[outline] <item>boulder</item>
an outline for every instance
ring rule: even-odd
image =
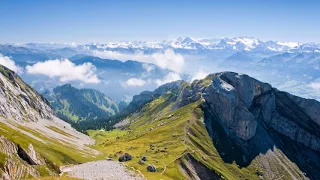
[[[147,170],[150,172],[156,172],[157,170],[156,166],[152,165],[154,164],[150,164],[147,166]]]
[[[146,156],[142,156],[141,160],[146,161],[147,161],[147,157]]]
[[[125,162],[131,160],[132,160],[132,156],[130,154],[126,153],[125,154],[119,157],[119,161],[121,162]]]

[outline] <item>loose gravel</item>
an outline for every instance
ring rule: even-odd
[[[127,169],[124,165],[116,161],[100,160],[101,161],[96,161],[85,163],[78,165],[69,166],[63,167],[60,168],[62,172],[67,174],[68,177],[79,178],[79,179],[90,180],[141,180],[145,179],[141,177],[132,171]]]

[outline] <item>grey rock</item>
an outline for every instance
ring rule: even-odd
[[[147,161],[147,157],[146,156],[142,156],[141,160],[146,161]]]
[[[46,119],[51,120],[54,116],[54,112],[50,107],[48,101],[35,91],[23,82],[21,78],[14,72],[10,70],[5,67],[0,65],[0,115],[4,117],[9,119],[13,119],[21,122],[24,121],[31,121],[36,122],[42,119]]]
[[[119,157],[119,161],[122,162],[124,162],[132,160],[132,156],[130,154],[126,153],[125,154]]]
[[[264,122],[271,128],[297,142],[299,142],[315,150],[320,151],[320,103],[315,100],[301,98],[278,90],[274,88],[270,85],[259,81],[246,75],[230,72],[223,72],[210,75],[206,78],[211,78],[211,83],[202,86],[201,81],[195,81],[189,86],[184,87],[178,96],[175,104],[173,105],[172,110],[196,101],[200,99],[204,100],[202,106],[221,122],[227,134],[234,136],[243,140],[249,140],[255,136],[258,122]],[[206,122],[207,127],[211,127],[210,122]]]
[[[6,155],[7,157],[4,162],[4,166],[2,168],[2,172],[0,175],[0,179],[9,179],[7,180],[14,179],[23,179],[27,178],[27,174],[33,177],[39,177],[40,173],[31,165],[27,163],[19,156],[18,151],[18,146],[13,142],[9,140],[5,137],[1,135],[0,138],[0,152]],[[39,161],[43,161],[43,158],[42,160],[38,159]]]
[[[156,166],[152,165],[154,164],[150,164],[147,166],[147,170],[150,172],[156,172],[157,170]]]

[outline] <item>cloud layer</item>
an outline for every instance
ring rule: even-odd
[[[108,51],[93,51],[93,55],[102,58],[119,60],[123,61],[128,60],[134,60],[142,62],[151,63],[155,64],[164,69],[168,69],[179,73],[183,71],[185,60],[184,62],[184,58],[181,54],[175,53],[172,49],[168,49],[163,53],[155,53],[150,55],[142,53],[143,52],[132,54],[122,54],[118,52]]]
[[[311,87],[316,90],[320,90],[320,82],[313,82],[312,84],[311,82]]]
[[[158,87],[159,86],[164,84],[167,83],[179,80],[181,80],[181,76],[177,73],[171,72],[167,74],[163,79],[158,79],[154,81],[157,83]]]
[[[141,79],[133,78],[129,79],[122,85],[126,87],[127,86],[142,86],[146,84],[146,81],[142,80],[143,79]]]
[[[60,78],[61,83],[62,82],[71,81],[81,81],[85,83],[100,83],[100,81],[96,74],[96,67],[90,63],[85,63],[81,65],[76,65],[69,60],[65,59],[61,60],[57,59],[55,60],[48,60],[44,62],[39,62],[31,66],[26,66],[26,71],[31,74],[38,74],[45,75],[51,77],[51,78],[56,77]]]
[[[9,58],[8,56],[3,56],[5,55],[0,54],[0,64],[4,66],[17,73],[18,73],[22,72],[22,68],[16,65],[14,61]]]
[[[208,74],[209,76],[209,73],[205,71],[203,71],[202,69],[200,70],[193,75],[192,80],[192,81],[197,80],[198,80],[205,78]]]

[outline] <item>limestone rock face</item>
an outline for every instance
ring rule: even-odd
[[[173,110],[203,98],[205,102],[202,106],[208,110],[212,116],[218,119],[223,126],[225,131],[231,136],[234,136],[243,140],[249,140],[257,134],[256,130],[259,123],[265,124],[280,133],[315,150],[320,151],[320,103],[315,100],[301,98],[278,90],[274,88],[270,85],[259,81],[246,75],[230,72],[222,72],[207,76],[206,81],[211,81],[204,86],[200,83],[196,81],[181,90],[176,102],[172,107]]]
[[[220,77],[225,74],[219,74],[214,76],[212,80],[212,84],[206,89],[203,95],[204,98],[208,104],[211,113],[215,114],[221,122],[228,130],[235,134],[242,139],[247,140],[251,138],[255,135],[257,123],[252,113],[247,109],[251,106],[251,102],[254,97],[253,93],[254,94],[258,94],[260,89],[256,82],[238,82],[236,77],[231,76],[231,80],[225,77],[224,78]],[[243,87],[247,85],[250,90]],[[248,92],[253,92],[249,94]]]
[[[216,116],[229,132],[244,140],[249,140],[256,134],[257,122],[263,122],[277,131],[282,134],[315,150],[320,151],[320,135],[319,130],[320,114],[320,103],[316,101],[302,98],[285,93],[273,88],[268,84],[260,82],[246,75],[228,72],[214,74],[213,76],[211,85],[205,90],[203,97],[208,105],[210,112]]]
[[[289,98],[295,103],[311,118],[320,126],[320,110],[319,112],[320,107],[320,103],[318,101],[310,99],[306,99],[295,96],[288,93],[287,94],[288,98]]]
[[[45,164],[45,163],[44,159],[40,157],[40,156],[35,150],[32,144],[30,143],[26,152],[28,156],[36,165],[40,165]]]
[[[0,178],[7,180],[11,180],[28,178],[27,175],[30,175],[34,177],[38,177],[41,175],[40,174],[34,167],[19,156],[19,147],[14,143],[3,136],[0,136],[0,152],[6,155],[7,156],[5,160],[3,171],[1,174]],[[33,152],[39,162],[43,162],[45,160],[40,158],[34,150],[33,151]],[[30,148],[32,145],[28,147]]]
[[[0,65],[0,115],[6,118],[19,121],[31,121],[36,122],[40,119],[52,119],[54,113],[48,104],[47,100],[46,100],[40,95],[21,80],[16,73],[10,70],[5,67]]]

